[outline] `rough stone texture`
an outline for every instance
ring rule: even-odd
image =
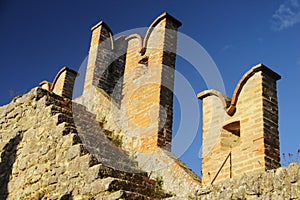
[[[117,199],[121,198],[134,199],[159,199],[170,197],[170,195],[155,189],[155,181],[148,178],[147,173],[141,171],[134,173],[126,172],[109,167],[95,157],[88,151],[89,146],[82,143],[78,134],[73,120],[72,111],[72,104],[70,100],[58,96],[43,89],[36,88],[27,94],[21,97],[16,98],[9,104],[0,108],[1,117],[0,128],[1,145],[0,148],[1,157],[0,166],[0,199],[67,199],[72,197],[74,199]],[[124,152],[120,157],[127,157]],[[118,162],[123,162],[119,156]],[[103,144],[99,139],[99,146]],[[128,162],[131,158],[126,158]]]
[[[121,138],[118,140],[114,138],[115,136],[113,132],[108,131],[104,129],[101,123],[96,120],[96,115],[91,113],[87,111],[85,107],[79,104],[73,103],[72,107],[73,117],[80,139],[83,143],[88,151],[98,160],[102,163],[106,165],[123,171],[127,171],[137,173],[142,173],[138,168],[137,162],[130,158],[129,154],[120,148],[122,144]]]
[[[233,177],[234,178],[239,177],[245,173],[260,172],[276,168],[280,166],[279,140],[278,125],[278,107],[276,85],[276,81],[281,77],[261,63],[247,72],[236,87],[233,97],[228,104],[228,98],[216,91],[204,91],[198,95],[203,101],[203,135],[202,184],[204,185]]]
[[[132,159],[134,159],[138,164],[137,169],[135,163],[129,165],[135,170],[140,169],[147,172],[150,177],[154,179],[161,176],[163,179],[163,189],[177,195],[173,198],[185,199],[189,196],[194,196],[196,190],[198,190],[201,186],[201,179],[194,173],[183,163],[170,152],[159,148],[149,153],[143,153],[131,152],[132,149],[125,145],[132,141],[127,136],[125,131],[120,129],[119,123],[116,122],[115,114],[118,110],[116,106],[110,102],[108,97],[104,95],[103,91],[95,88],[93,92],[93,101],[82,103],[87,106],[86,110],[94,110],[89,114],[94,115],[92,118],[96,118],[97,121],[103,125],[104,129],[117,135],[122,136],[123,143],[122,148],[126,150]],[[104,157],[104,162],[110,166],[112,165],[111,159],[105,159],[106,156],[112,154],[109,152],[103,153],[101,147],[98,152],[96,156],[101,155]],[[93,128],[98,131],[100,130],[100,126],[96,124]],[[81,112],[75,108],[73,111],[76,117],[76,113]],[[75,100],[78,102],[86,99],[80,98]],[[77,125],[78,122],[75,117],[75,122]],[[102,140],[108,140],[102,137]],[[94,138],[93,134],[89,135]],[[98,113],[96,115],[91,113]],[[111,148],[115,149],[116,147]]]
[[[163,13],[151,24],[144,38],[137,34],[121,37],[115,40],[109,27],[103,21],[93,27],[83,94],[73,101],[85,106],[86,111],[95,114],[93,118],[116,137],[122,138],[121,148],[129,153],[136,163],[130,163],[123,169],[130,170],[140,169],[149,173],[153,179],[161,176],[164,182],[163,188],[183,198],[194,194],[194,190],[200,188],[201,180],[187,167],[169,152],[171,148],[172,133],[174,73],[177,41],[177,30],[181,23],[167,13]],[[105,161],[112,162],[105,158],[106,151],[100,150],[94,150]],[[85,141],[91,140],[98,126],[93,122],[94,130]],[[174,182],[179,183],[174,187]]]
[[[76,72],[67,68],[61,70],[52,83],[46,82],[41,83],[42,88],[36,88],[23,96],[15,98],[10,104],[0,107],[0,199],[182,199],[299,199],[300,164],[293,164],[286,168],[281,168],[263,173],[266,170],[277,167],[279,163],[279,145],[277,125],[278,115],[276,91],[276,81],[280,76],[264,66],[258,66],[244,76],[231,100],[216,91],[203,92],[200,96],[203,100],[203,147],[203,184],[211,182],[211,175],[215,174],[226,156],[230,154],[217,178],[220,183],[201,187],[201,180],[183,163],[170,152],[171,138],[174,73],[176,42],[176,32],[181,23],[169,15],[164,13],[151,24],[144,38],[136,34],[114,40],[110,29],[105,23],[101,22],[92,28],[92,38],[83,95],[71,102]],[[243,176],[239,179],[229,179],[228,175],[235,178]],[[256,170],[261,173],[253,174]]]
[[[202,188],[193,186],[192,175],[187,176],[185,170],[189,171],[183,163],[165,152],[150,155],[149,160],[158,168],[164,169],[159,173],[166,173],[171,179],[164,179],[163,190],[168,191],[177,191],[181,189],[182,197],[179,192],[173,197],[161,191],[154,189],[154,180],[149,179],[149,175],[154,178],[163,175],[155,172],[151,175],[141,171],[133,173],[115,169],[103,163],[109,154],[105,154],[98,159],[94,157],[93,151],[87,150],[95,145],[82,143],[78,133],[80,128],[74,126],[70,100],[58,96],[42,89],[36,88],[24,96],[15,98],[10,104],[0,107],[0,135],[1,139],[0,148],[1,159],[0,164],[0,199],[105,199],[161,199],[165,198],[176,199],[188,199],[187,194],[194,193],[196,197],[190,199],[300,199],[300,164],[294,163],[287,168],[282,168],[261,173],[251,174],[247,173],[239,179],[229,179],[216,184],[206,186]],[[85,118],[82,123],[86,125],[86,120],[93,122],[94,114],[80,111],[82,115],[77,117]],[[106,140],[102,141],[103,135],[93,137],[100,143],[99,146],[108,145],[108,149],[114,150]],[[166,163],[162,162],[167,157],[175,162],[166,167]],[[130,159],[125,153],[118,152],[128,163]],[[79,109],[85,109],[82,105],[77,105]],[[82,134],[86,133],[92,129],[87,129]],[[122,151],[120,148],[114,151]],[[182,188],[190,188],[185,190]]]
[[[212,185],[208,185],[204,187],[198,191],[198,199],[204,200],[217,199],[232,200],[265,199],[279,200],[286,199],[300,199],[300,163],[293,163],[286,167],[282,167],[275,170],[270,170],[266,172],[263,172],[251,174],[244,174],[241,178],[237,179],[229,179]]]
[[[183,162],[170,152],[166,150],[161,149],[157,149],[157,151],[150,154],[145,153],[136,155],[136,159],[141,169],[145,170],[149,174],[151,178],[155,179],[158,177],[162,177],[163,181],[163,189],[171,192],[177,195],[173,199],[179,199],[195,198],[195,192],[201,188],[201,179],[188,168]]]

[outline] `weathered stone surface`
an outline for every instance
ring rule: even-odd
[[[176,51],[177,30],[181,23],[167,13],[162,13],[151,25],[143,40],[139,34],[134,34],[116,39],[112,38],[112,32],[105,23],[101,22],[92,28],[92,35],[83,91],[83,95],[74,100],[78,104],[73,104],[74,119],[79,135],[89,151],[93,153],[98,160],[107,165],[122,171],[137,172],[141,170],[148,172],[153,179],[160,177],[163,181],[163,189],[177,194],[177,198],[183,198],[194,195],[194,191],[201,186],[201,179],[173,155],[170,155],[172,136],[173,93]],[[111,143],[117,142],[122,149],[129,153],[131,159],[125,159],[129,156]],[[161,149],[167,150],[165,154]]]
[[[201,179],[197,176],[183,163],[170,152],[172,136],[172,116],[174,72],[177,32],[180,22],[165,12],[154,21],[143,39],[136,34],[114,40],[112,33],[106,24],[101,22],[92,28],[92,38],[83,95],[75,100],[71,100],[74,82],[77,73],[67,68],[61,70],[52,83],[42,81],[42,88],[35,88],[27,94],[14,98],[10,104],[0,107],[0,199],[124,199],[296,199],[300,199],[300,164],[292,164],[287,168],[281,168],[263,173],[265,169],[273,168],[279,166],[279,142],[277,128],[278,114],[275,82],[280,76],[260,65],[244,77],[234,95],[233,104],[229,105],[229,98],[211,95],[208,101],[204,101],[204,114],[210,117],[204,117],[203,134],[209,134],[204,143],[203,153],[215,150],[212,155],[206,155],[202,163],[210,163],[202,168],[205,173],[208,169],[216,172],[229,149],[236,149],[229,161],[235,162],[233,177],[244,175],[239,179],[228,179],[233,166],[225,165],[218,180],[227,180],[216,184],[201,187]],[[205,185],[215,175],[209,171],[204,175]],[[224,108],[228,106],[226,123],[222,124]],[[214,108],[219,111],[215,117],[210,116]],[[241,139],[240,131],[249,135]],[[248,104],[255,105],[249,112]],[[219,139],[220,128],[224,128]],[[262,173],[249,174],[254,171]],[[236,102],[240,92],[240,100]],[[204,97],[210,96],[205,92]]]
[[[147,174],[145,172],[137,174],[119,171],[101,164],[87,149],[76,136],[77,132],[72,116],[70,100],[62,98],[39,88],[35,88],[27,94],[10,103],[9,105],[1,107],[1,114],[7,121],[4,127],[0,129],[1,141],[2,141],[0,169],[0,199],[57,199],[69,197],[76,199],[88,199],[98,197],[95,199],[113,199],[112,192],[120,190],[120,198],[130,194],[134,196],[142,196],[146,199],[154,195],[160,198],[170,197],[170,195],[155,189],[155,185],[149,183],[141,184]],[[127,154],[123,153],[124,158],[130,160]],[[9,115],[5,112],[17,112]],[[13,110],[10,108],[17,106],[19,107]],[[21,118],[15,117],[24,114]],[[116,183],[121,183],[119,188]],[[28,122],[31,126],[26,126]]]
[[[300,183],[299,178],[300,176],[299,171],[300,163],[291,163],[288,167],[284,167],[273,170],[268,171],[264,173],[249,174],[245,175],[238,179],[230,179],[217,183],[213,185],[209,185],[205,186],[198,191],[197,195],[199,199],[251,199],[263,199],[261,200],[270,199],[300,199]]]

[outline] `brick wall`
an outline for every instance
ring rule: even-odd
[[[143,152],[146,151],[150,152],[159,147],[171,150],[173,102],[174,72],[175,64],[177,37],[177,28],[182,24],[167,13],[162,13],[150,26],[144,38],[137,34],[133,34],[126,37],[121,37],[115,40],[111,31],[105,23],[101,22],[92,28],[92,35],[83,94],[76,102],[85,102],[88,110],[97,114],[99,111],[109,113],[111,120],[118,124],[123,131],[126,132],[125,139],[127,149],[134,152],[139,151]],[[95,108],[100,105],[94,101],[99,101],[102,108]],[[94,100],[95,93],[97,93],[98,99]]]
[[[135,135],[132,136],[132,146],[135,151],[147,152],[151,151],[158,146],[170,150],[171,146],[172,129],[173,97],[174,76],[175,58],[177,38],[177,29],[180,23],[168,14],[164,13],[153,22],[146,35],[143,42],[140,37],[134,35],[128,37],[128,45],[125,68],[122,106],[122,110],[128,122],[127,130]]]
[[[149,27],[144,37],[137,34],[133,34],[115,39],[113,39],[111,30],[102,22],[95,26],[92,30],[92,38],[83,95],[74,101],[85,106],[88,111],[96,115],[96,120],[103,124],[104,128],[122,137],[122,148],[129,152],[132,157],[136,159],[139,167],[149,173],[152,178],[163,176],[164,184],[163,188],[172,192],[181,197],[193,196],[196,189],[200,187],[201,183],[200,179],[187,167],[176,158],[171,152],[173,103],[174,72],[175,64],[177,40],[177,28],[182,24],[166,12],[156,18]],[[102,44],[104,40],[107,44]]]
[[[93,87],[99,88],[101,89],[112,98],[113,101],[119,105],[121,101],[122,97],[122,88],[127,47],[127,42],[124,37],[119,37],[116,41],[113,37],[113,34],[109,27],[102,21],[95,25],[92,29],[92,35],[89,53],[88,61],[84,86],[84,95],[86,98],[90,98],[90,96],[93,92]]]
[[[53,83],[49,83],[48,81],[44,81],[40,83],[40,85],[42,88],[54,93],[62,97],[69,98],[67,99],[72,99],[74,85],[77,74],[75,71],[66,67],[63,67],[57,74],[55,78],[54,79]]]
[[[279,140],[278,127],[278,107],[276,87],[276,81],[281,77],[262,64],[258,64],[245,74],[237,86],[232,99],[231,99],[229,105],[226,97],[216,91],[208,91],[200,93],[199,96],[203,101],[203,138],[202,183],[205,184],[226,179],[233,177],[239,177],[245,173],[254,172],[258,172],[276,168],[280,166]]]

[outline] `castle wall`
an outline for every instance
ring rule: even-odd
[[[231,178],[239,177],[246,173],[266,171],[270,169],[274,169],[280,166],[279,142],[278,125],[278,107],[276,87],[276,82],[280,76],[261,64],[254,67],[243,76],[236,89],[229,105],[225,97],[216,91],[208,91],[200,93],[199,96],[203,101],[203,149],[202,172],[203,173],[202,182],[204,185],[226,179]]]
[[[246,73],[238,84],[231,99],[214,90],[204,91],[197,96],[203,100],[203,115],[202,184],[208,186],[201,188],[201,180],[183,163],[171,153],[174,74],[177,38],[177,30],[181,23],[167,13],[163,13],[150,26],[144,38],[137,34],[114,39],[112,32],[103,21],[93,27],[83,95],[72,102],[73,86],[77,73],[65,67],[59,72],[52,83],[45,81],[41,83],[42,89],[33,89],[30,93],[14,99],[9,105],[0,107],[0,151],[1,155],[0,166],[0,183],[4,184],[0,189],[0,197],[10,199],[73,198],[120,199],[154,199],[171,198],[178,199],[195,198],[195,193],[200,199],[291,198],[298,198],[300,165],[294,164],[287,169],[281,168],[274,171],[263,172],[280,166],[278,127],[278,105],[276,83],[280,76],[262,64],[256,66]],[[164,182],[159,189],[155,185],[157,177]]]
[[[172,133],[173,96],[174,78],[175,58],[177,38],[177,29],[180,24],[179,22],[167,14],[163,14],[155,20],[149,28],[146,34],[144,41],[134,35],[128,37],[128,45],[124,76],[124,81],[122,95],[123,96],[121,108],[125,119],[128,123],[125,128],[130,135],[131,133],[133,151],[146,152],[151,152],[158,147],[164,148],[170,151],[171,147]]]
[[[42,88],[60,96],[70,99],[72,99],[74,85],[77,74],[75,71],[66,67],[63,67],[57,74],[55,78],[54,79],[53,83],[51,83],[47,81],[42,81],[40,84],[41,88]]]
[[[102,76],[112,61],[112,54],[114,42],[112,37],[112,33],[108,26],[103,22],[101,21],[90,30],[92,30],[92,34],[89,52],[86,74],[85,78],[83,95],[88,98],[91,93],[92,87],[99,85],[100,80],[103,81],[103,89],[109,89],[109,83]]]
[[[300,199],[300,163],[292,163],[287,167],[283,167],[265,172],[254,173],[250,174],[246,174],[239,178],[222,181],[213,185],[208,185],[202,188],[198,192],[198,199],[204,200],[219,199],[255,199],[260,200],[271,199],[275,200],[290,199]]]
[[[100,130],[96,128],[97,121],[107,131],[111,133],[110,137],[119,138],[120,148],[127,151],[138,164],[138,168],[148,173],[151,178],[163,177],[163,190],[172,192],[181,198],[194,195],[194,191],[200,187],[201,181],[193,172],[171,153],[173,101],[174,74],[177,38],[177,29],[181,23],[166,13],[162,13],[150,26],[144,38],[137,34],[121,37],[115,40],[111,31],[105,23],[101,22],[92,28],[92,35],[83,95],[73,100],[77,103],[82,105],[87,109],[83,112],[89,112],[95,116],[94,128],[86,127],[81,130],[86,130],[84,136],[89,144],[100,139],[95,136]],[[105,163],[111,159],[106,158],[112,153],[105,155],[105,145],[98,149],[92,147],[88,148]],[[80,117],[75,117],[75,124],[81,123]],[[81,116],[81,113],[74,112],[76,116]]]
[[[0,165],[0,199],[29,199],[114,199],[162,199],[173,196],[155,188],[155,180],[150,180],[146,172],[133,173],[126,171],[121,171],[98,161],[88,147],[88,143],[82,143],[82,137],[79,137],[81,131],[74,123],[72,108],[75,105],[68,99],[61,97],[42,89],[34,88],[29,93],[14,99],[10,104],[0,107],[0,152],[1,156]],[[104,148],[108,145],[100,138],[105,138],[99,130],[94,133],[95,142],[100,145],[94,146],[100,148],[101,152],[107,156],[115,154],[119,157],[111,157],[113,162],[121,162],[116,164],[121,165],[124,158],[125,154],[116,153],[116,151],[122,151],[115,148]],[[81,112],[79,117],[81,118],[83,123],[81,128],[88,125],[89,117],[92,113]],[[94,127],[89,127],[88,132]]]

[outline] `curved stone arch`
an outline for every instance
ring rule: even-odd
[[[40,82],[39,86],[40,85],[42,89],[44,89],[48,91],[50,91],[50,90],[52,83],[49,82],[45,80],[41,82]]]
[[[53,81],[53,83],[49,82],[45,80],[40,83],[39,85],[44,89],[45,89],[50,92],[53,92],[54,88],[55,88],[56,84],[58,81],[60,77],[68,68],[66,66],[61,69],[60,70],[56,75]]]
[[[226,109],[228,108],[228,101],[229,97],[225,97],[224,94],[223,94],[220,92],[216,90],[212,89],[210,90],[206,90],[202,92],[199,93],[198,96],[199,99],[202,99],[208,96],[212,96],[210,95],[217,96],[221,100],[225,110]]]
[[[57,73],[54,79],[53,83],[46,81],[45,80],[40,83],[40,86],[41,88],[46,90],[57,95],[71,99],[73,94],[74,80],[75,82],[76,77],[78,74],[77,72],[65,66]]]
[[[124,39],[127,41],[127,42],[132,39],[138,39],[140,44],[140,52],[142,52],[143,48],[143,38],[138,34],[132,34],[128,36]]]
[[[262,64],[258,64],[245,73],[238,83],[235,89],[231,101],[230,98],[225,96],[225,95],[218,91],[213,89],[204,91],[199,93],[198,96],[199,99],[202,99],[208,96],[212,95],[216,96],[220,98],[224,106],[224,108],[229,116],[233,116],[235,114],[237,102],[238,102],[239,96],[243,88],[249,79],[256,73],[260,71],[264,71],[270,74],[275,77],[276,80],[278,80],[282,77]]]
[[[54,79],[52,84],[51,85],[50,89],[48,90],[51,92],[53,92],[54,89],[56,84],[58,81],[60,77],[67,69],[66,65],[65,67],[62,68],[57,74]]]
[[[244,86],[251,77],[256,73],[260,71],[266,71],[274,76],[276,80],[278,80],[282,77],[276,73],[268,68],[264,65],[262,64],[258,64],[252,68],[247,72],[244,75],[240,80],[235,89],[232,97],[230,105],[227,109],[226,111],[228,115],[233,116],[236,110],[236,107],[239,96]]]
[[[181,26],[182,23],[170,15],[166,12],[165,12],[162,14],[153,21],[147,30],[147,31],[144,38],[143,42],[143,46],[141,50],[141,52],[142,56],[145,52],[147,47],[148,39],[149,39],[152,32],[157,25],[165,18],[169,18],[173,20],[174,22],[178,24],[178,27]]]

